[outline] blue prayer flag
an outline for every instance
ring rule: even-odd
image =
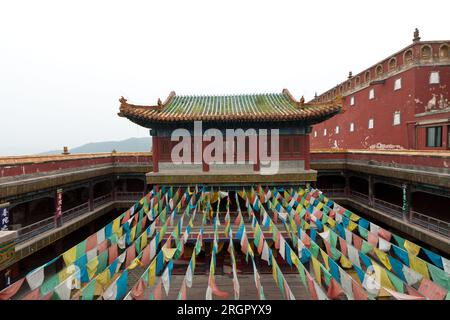
[[[402,260],[405,265],[409,267],[409,260],[408,253],[404,250],[394,245],[392,245],[393,248],[396,255]]]
[[[127,292],[128,278],[128,271],[129,270],[125,269],[117,281],[117,289],[116,300],[120,300],[124,297]]]
[[[441,256],[431,251],[424,248],[422,248],[425,252],[429,259],[432,261],[434,265],[442,269],[444,269]]]

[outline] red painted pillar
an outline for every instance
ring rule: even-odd
[[[310,170],[310,136],[309,134],[305,134],[303,137],[303,142],[304,148],[303,146],[304,160],[305,158],[304,162],[305,170]]]
[[[159,164],[158,166],[159,158],[159,140],[157,136],[153,136],[152,139],[152,145],[153,143],[152,152],[153,171],[154,172],[159,172]]]
[[[257,143],[256,144],[256,163],[254,165],[254,170],[255,172],[259,172],[260,170],[260,165],[259,148],[259,135],[257,135],[256,138]],[[249,150],[250,152],[250,147]]]
[[[202,144],[202,168],[203,172],[209,172],[209,164],[204,161],[204,152],[205,148],[207,145],[207,141],[204,141],[203,139]]]

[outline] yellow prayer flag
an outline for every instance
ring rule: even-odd
[[[387,288],[391,290],[396,291],[388,277],[386,270],[376,263],[373,263],[373,266],[375,274],[375,279],[379,280],[382,287]]]
[[[108,267],[106,270],[105,270],[96,277],[96,283],[100,284],[100,285],[104,286],[109,282],[110,278],[110,272]]]
[[[423,260],[415,256],[415,255],[410,254],[408,255],[409,257],[410,267],[415,271],[421,274],[426,278],[429,279],[429,274],[428,272],[427,263]]]
[[[76,259],[76,246],[73,247],[64,253],[63,254],[63,258],[66,265],[67,266],[71,265]]]
[[[317,210],[321,210],[322,209],[324,204],[321,202],[320,201],[316,207]]]
[[[304,207],[307,207],[309,205],[309,201],[307,200],[305,200],[304,203]]]
[[[112,232],[117,234],[119,232],[120,226],[120,217],[117,218],[113,220],[112,228]]]
[[[65,281],[68,277],[74,273],[76,269],[72,266],[72,267],[65,268],[58,273],[59,284]]]
[[[254,253],[250,243],[248,246],[248,251],[250,256],[253,257],[254,257]]]
[[[330,217],[328,217],[327,223],[329,224],[331,228],[335,228],[335,224],[336,224],[335,220]]]
[[[348,230],[351,231],[355,230],[358,225],[359,224],[357,224],[354,222],[350,220],[349,219]]]
[[[321,249],[320,248],[320,252],[324,262],[325,266],[328,271],[330,270],[329,266],[328,257],[327,253]]]
[[[313,268],[315,276],[316,281],[321,285],[321,271],[320,264],[318,260],[312,256],[311,256]]]
[[[164,260],[167,262],[171,260],[177,249],[178,248],[169,248],[163,247],[162,249],[164,257]]]
[[[154,259],[150,265],[148,272],[148,285],[150,286],[154,285],[155,281],[156,269],[156,259]]]
[[[134,241],[136,233],[136,225],[131,229],[130,234],[130,240],[133,241]]]
[[[392,267],[389,260],[388,255],[384,252],[378,249],[379,248],[374,248],[374,251],[379,259],[388,270],[392,270]]]
[[[142,262],[137,258],[136,257],[128,267],[127,269],[130,270],[132,270],[138,266],[143,266]]]
[[[344,268],[351,268],[353,265],[351,261],[347,258],[346,258],[344,254],[341,254],[340,259],[341,266]]]
[[[272,255],[272,269],[274,281],[275,281],[278,286],[278,281],[277,272],[275,259]]]
[[[291,260],[294,265],[298,268],[299,260],[297,256],[292,249],[291,251],[290,249]]]
[[[94,277],[97,271],[98,263],[99,265],[98,257],[96,257],[92,259],[86,264],[89,280],[90,280]]]
[[[420,250],[420,246],[417,245],[407,240],[405,240],[404,245],[405,248],[408,252],[409,253],[415,256],[417,256]]]
[[[141,242],[140,251],[141,251],[146,247],[148,239],[147,238],[147,232],[144,232],[141,237]]]
[[[195,271],[196,262],[196,258],[195,249],[192,253],[192,258],[191,256],[192,264],[192,270],[191,270],[193,274]]]
[[[325,204],[328,203],[329,199],[326,197],[324,197],[323,201]]]
[[[359,216],[354,213],[353,212],[350,216],[350,220],[352,221],[356,221],[355,222],[359,220],[360,218]]]
[[[116,233],[116,234],[118,238],[122,237],[123,231],[124,230],[120,227]]]

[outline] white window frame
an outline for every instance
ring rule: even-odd
[[[339,134],[340,130],[340,128],[341,127],[337,126],[335,128],[335,134]]]
[[[324,128],[323,133],[324,136],[327,136],[327,130],[328,129]]]
[[[354,106],[355,104],[355,98],[356,97],[352,96],[350,98],[350,106]]]
[[[317,136],[317,131],[314,131],[314,138],[318,137]]]
[[[350,132],[354,132],[354,124],[352,121],[350,124]]]
[[[401,112],[399,111],[395,111],[393,115],[393,124],[394,126],[402,124],[401,123]]]
[[[374,119],[372,118],[370,118],[368,122],[368,129],[373,129],[374,127]]]
[[[394,85],[394,91],[400,90],[402,87],[402,78],[397,78],[396,80],[395,78]]]
[[[369,100],[373,100],[375,97],[375,92],[374,88],[371,88],[369,91]]]
[[[440,76],[439,71],[434,71],[430,72],[429,80],[429,84],[439,84],[440,82]]]

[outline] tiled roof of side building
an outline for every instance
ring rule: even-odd
[[[212,121],[300,121],[304,120],[310,122],[321,121],[334,115],[340,111],[340,102],[336,101],[329,102],[325,104],[304,104],[304,99],[296,102],[288,90],[284,89],[282,93],[274,94],[245,94],[241,95],[205,96],[177,96],[173,91],[164,103],[159,100],[157,105],[153,106],[142,106],[130,104],[123,97],[119,100],[121,103],[119,116],[125,117],[131,120],[142,120],[152,122]]]

